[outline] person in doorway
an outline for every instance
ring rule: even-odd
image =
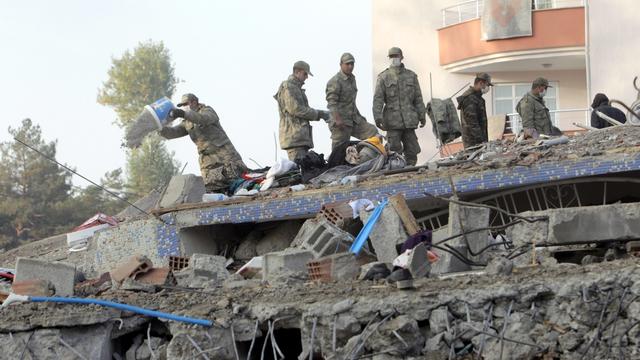
[[[609,127],[613,125],[609,122],[598,115],[597,112],[600,112],[609,117],[621,123],[626,123],[626,116],[621,110],[614,107],[609,104],[609,99],[606,95],[602,93],[595,94],[591,107],[593,110],[591,116],[591,126],[599,129]]]
[[[523,130],[531,129],[535,129],[538,134],[553,135],[557,135],[557,128],[554,128],[551,121],[549,110],[546,106],[543,98],[546,94],[548,88],[551,87],[547,79],[541,77],[534,80],[532,84],[532,90],[526,93],[523,97],[517,104],[516,109],[522,120],[522,126]]]
[[[166,126],[161,129],[160,135],[167,139],[172,139],[189,135],[197,147],[201,172],[207,192],[226,193],[231,182],[240,177],[247,169],[241,157],[234,147],[220,123],[219,117],[211,107],[201,103],[195,95],[190,93],[182,96],[181,102],[177,104],[178,108],[170,110],[169,120],[180,118],[184,119],[179,125],[171,127]]]
[[[419,124],[423,128],[426,123],[426,110],[417,76],[413,71],[406,69],[402,61],[404,57],[401,49],[393,46],[388,52],[390,66],[378,75],[373,100],[373,114],[376,125],[387,132],[387,139],[391,150],[403,154],[406,160],[407,166],[414,166],[417,161],[417,154],[421,151],[415,131]]]
[[[462,137],[464,148],[469,148],[487,142],[488,140],[487,118],[485,101],[482,96],[490,91],[490,87],[493,86],[490,75],[486,73],[481,73],[476,75],[473,86],[469,87],[461,96],[457,97],[458,107],[460,114],[462,129]]]
[[[274,97],[278,103],[280,120],[279,129],[280,145],[282,149],[287,151],[288,157],[291,160],[304,158],[307,152],[313,147],[312,128],[309,121],[317,121],[321,119],[328,120],[330,115],[328,111],[319,110],[309,107],[308,101],[305,91],[302,87],[309,75],[313,76],[310,70],[309,64],[303,61],[297,61],[293,67],[293,73],[289,76],[287,80],[283,81]]]
[[[348,53],[344,53],[340,59],[340,71],[329,80],[326,87],[326,98],[331,116],[329,123],[329,128],[331,132],[332,146],[332,151],[341,144],[349,141],[352,136],[360,140],[368,139],[378,134],[377,128],[366,120],[359,112],[356,105],[356,101],[357,89],[355,76],[353,74],[355,60],[352,54]]]

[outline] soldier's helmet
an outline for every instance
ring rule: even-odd
[[[398,47],[391,47],[388,52],[388,56],[390,57],[394,55],[398,55],[403,56],[402,50]]]

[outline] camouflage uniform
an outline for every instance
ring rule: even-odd
[[[532,92],[528,92],[517,104],[516,109],[522,120],[522,125],[523,129],[530,128],[535,128],[538,133],[541,134],[551,135],[553,131],[549,110],[546,106],[542,97],[538,95],[534,95]]]
[[[240,177],[247,168],[243,162],[241,157],[229,139],[221,125],[217,114],[212,108],[200,103],[196,111],[186,109],[184,119],[179,125],[172,127],[163,127],[160,132],[161,136],[168,139],[173,139],[188,135],[196,145],[198,150],[200,167],[207,192],[226,192],[231,182]]]
[[[377,128],[372,124],[368,123],[364,117],[359,112],[356,106],[356,101],[357,89],[355,77],[353,74],[348,75],[340,70],[336,75],[329,80],[326,87],[326,99],[328,104],[328,108],[332,115],[332,119],[329,124],[329,128],[331,132],[332,146],[332,150],[341,144],[349,140],[352,136],[360,140],[366,139],[378,134]],[[337,114],[341,119],[343,124],[342,128],[337,127],[333,118]],[[344,54],[343,59],[347,55],[351,56],[349,60],[353,59],[350,54]]]
[[[462,128],[462,138],[465,149],[488,141],[487,119],[485,101],[482,96],[482,92],[471,87],[457,98],[458,106],[460,113]]]
[[[415,131],[419,123],[423,125],[426,123],[425,108],[417,76],[413,71],[406,69],[402,63],[399,67],[391,66],[378,75],[373,102],[373,114],[377,127],[387,131],[387,139],[391,150],[404,154],[408,165],[415,165],[417,161],[417,154],[421,151]]]
[[[294,75],[290,75],[287,80],[283,81],[274,97],[278,103],[280,119],[279,128],[280,145],[282,149],[287,150],[289,159],[293,160],[298,156],[304,155],[309,149],[313,148],[312,132],[312,128],[309,121],[318,121],[322,112],[309,107],[307,98],[305,91],[302,87],[304,83],[298,79]]]

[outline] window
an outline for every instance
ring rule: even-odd
[[[510,83],[496,84],[493,88],[493,114],[509,114],[516,113],[516,106],[522,97],[531,90],[531,82],[527,83]],[[551,87],[548,88],[544,100],[547,107],[551,112],[551,119],[554,125],[557,126],[556,114],[552,111],[557,110],[557,106],[558,82],[550,82]],[[518,118],[518,124],[512,124],[512,130],[517,133],[520,129],[519,124],[519,116],[515,116]]]

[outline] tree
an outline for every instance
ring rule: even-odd
[[[49,236],[58,225],[57,220],[53,215],[55,208],[69,197],[71,189],[71,174],[60,167],[56,164],[16,141],[10,141],[0,144],[0,242],[4,242],[1,246],[16,246],[22,241]],[[14,137],[37,149],[47,157],[55,160],[56,154],[57,141],[47,142],[43,139],[40,126],[34,125],[30,119],[24,119],[18,129],[9,128],[9,133]]]
[[[127,181],[125,187],[128,193],[134,197],[139,198],[149,193],[151,190],[160,188],[168,183],[172,176],[177,175],[180,165],[177,161],[173,159],[173,151],[170,156],[165,156],[168,152],[164,143],[164,139],[156,134],[151,134],[145,140],[139,148],[129,151],[127,163]]]
[[[124,129],[132,123],[145,106],[165,96],[170,98],[175,91],[175,86],[178,80],[174,75],[174,68],[171,62],[170,54],[162,42],[156,43],[149,41],[140,44],[131,52],[127,50],[121,57],[112,59],[112,65],[108,72],[108,79],[99,91],[97,99],[98,103],[112,107],[118,116],[117,124]],[[128,150],[127,159],[127,178],[126,187],[136,197],[143,196],[155,188],[159,188],[166,184],[169,178],[177,173],[180,165],[174,158],[174,153],[168,151],[162,138],[156,135],[147,136],[140,148]]]

